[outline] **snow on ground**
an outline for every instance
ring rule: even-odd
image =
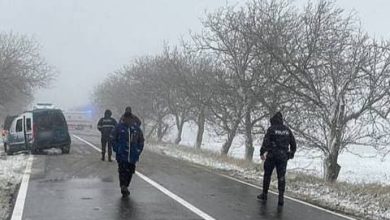
[[[300,174],[299,172],[290,171],[288,174],[287,194],[294,197],[329,209],[338,211],[352,215],[362,217],[365,219],[381,219],[386,220],[390,219],[390,186],[386,187],[373,185],[368,186],[343,183],[332,185],[327,184],[320,179]],[[251,182],[260,186],[262,173],[258,166],[255,162],[252,166],[224,158],[205,151],[199,151],[183,146],[176,146],[172,144],[148,144],[147,149],[172,157],[215,169],[226,171],[231,175],[243,180]],[[277,183],[276,178],[273,178],[272,185],[273,190],[277,191]]]
[[[47,149],[43,150],[44,154],[51,155],[58,155],[62,154],[62,153],[61,149],[55,148],[49,148],[51,149]]]
[[[384,157],[371,148],[363,147],[358,146],[342,153],[339,158],[339,163],[342,167],[340,173],[339,180],[354,183],[378,183],[390,185],[390,154]],[[320,152],[313,150],[308,150],[300,149],[298,145],[298,151],[294,159],[289,162],[288,170],[300,171],[321,177],[323,175],[322,156]],[[219,152],[224,141],[224,137],[220,137],[214,134],[213,130],[209,128],[205,133],[202,148],[216,152]],[[184,128],[181,145],[193,146],[195,142],[197,127],[193,124],[187,123]],[[245,153],[244,142],[244,138],[242,135],[235,138],[231,149],[229,155],[236,158],[243,158]],[[260,163],[259,153],[261,141],[257,136],[254,142],[255,147],[254,158],[254,162]],[[175,138],[176,132],[174,128],[165,139],[167,141],[173,141]]]
[[[355,216],[363,217],[365,219],[373,219],[390,220],[390,210],[388,206],[390,193],[389,192],[381,194],[381,193],[364,192],[364,190],[353,190],[350,185],[341,185],[335,186],[324,184],[319,184],[318,182],[302,181],[290,181],[287,187],[287,192],[290,192],[294,197],[302,199],[303,198],[307,201],[328,208],[328,209],[340,211],[344,213],[351,214]]]
[[[0,219],[7,219],[11,211],[12,205],[12,200],[16,192],[17,186],[20,182],[25,169],[26,164],[28,155],[21,154],[10,156],[5,156],[3,145],[0,139]]]
[[[185,160],[193,163],[198,164],[205,166],[228,171],[241,170],[243,169],[237,165],[230,163],[226,161],[214,159],[209,158],[202,155],[189,152],[186,152],[179,148],[173,147],[169,147],[169,144],[163,145],[165,144],[161,144],[152,146],[151,150],[156,151],[156,150],[163,154],[168,156]]]

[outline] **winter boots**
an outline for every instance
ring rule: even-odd
[[[282,193],[280,193],[278,197],[278,206],[283,206],[284,204],[284,194]]]
[[[111,155],[108,155],[108,162],[112,162]],[[101,160],[104,161],[105,161],[105,154],[102,154],[102,156]]]
[[[257,200],[258,199],[264,202],[267,201],[267,194],[265,193],[261,193],[261,194],[257,196]]]
[[[283,206],[284,204],[284,194],[282,193],[280,193],[278,197],[278,206]],[[261,201],[266,202],[268,198],[267,199],[267,194],[265,193],[261,193],[261,194],[257,196],[257,200],[258,199]]]
[[[125,198],[129,196],[130,194],[130,192],[126,186],[121,186],[121,193],[123,198]]]

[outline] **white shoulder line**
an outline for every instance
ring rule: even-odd
[[[337,216],[350,220],[355,220],[357,219],[329,210],[315,205],[287,196],[284,197],[295,202],[303,204],[310,207],[315,208],[320,210],[331,214]],[[241,180],[230,176],[214,172],[213,172],[208,169],[207,168],[192,164],[190,165],[192,166],[203,169],[218,175],[232,180],[258,189],[262,189],[262,188],[258,186]],[[273,194],[278,195],[278,193],[270,190],[269,192]]]
[[[196,207],[170,191],[151,179],[141,173],[137,172],[136,170],[136,174],[142,179],[163,193],[174,200],[188,209],[197,215],[206,220],[214,220],[216,219],[212,217],[206,213]],[[101,152],[101,150],[91,143],[85,140],[78,136],[74,135],[73,134],[74,137],[88,145],[98,151]]]
[[[27,161],[27,163],[25,171],[23,175],[21,184],[19,189],[17,198],[13,211],[12,215],[11,220],[21,220],[23,215],[24,206],[27,193],[28,185],[32,167],[33,157],[34,156],[30,155]]]

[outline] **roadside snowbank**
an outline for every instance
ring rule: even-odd
[[[366,219],[382,219],[380,220],[390,219],[390,186],[385,186],[378,184],[357,184],[347,183],[327,184],[316,176],[312,176],[296,171],[290,170],[288,174],[288,184],[287,189],[288,195],[326,208]],[[261,181],[262,171],[260,163],[252,163],[219,156],[211,151],[199,150],[190,147],[180,146],[176,146],[172,144],[148,144],[146,149],[165,155],[215,169],[222,170],[229,173],[230,175],[258,185]],[[276,192],[277,186],[276,178],[273,178],[272,187]]]
[[[0,156],[0,219],[7,219],[10,214],[12,206],[12,200],[16,192],[18,184],[20,183],[24,172],[28,156],[23,154],[11,156],[5,156],[3,152]],[[0,147],[2,150],[3,148],[1,145]]]

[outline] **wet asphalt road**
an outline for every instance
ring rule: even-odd
[[[30,220],[69,220],[92,219],[96,220],[105,219],[144,219],[148,220],[155,219],[202,219],[202,218],[155,188],[137,176],[134,177],[130,187],[131,194],[129,199],[122,199],[120,194],[115,161],[111,163],[100,161],[100,153],[91,147],[73,137],[70,155],[42,155],[34,156],[33,167],[24,208],[23,219]],[[145,151],[137,167],[138,171],[214,218],[226,220],[265,219],[308,220],[345,219],[306,205],[289,200],[285,200],[285,205],[281,210],[276,206],[277,198],[271,194],[267,206],[255,200],[259,190],[252,187],[218,175],[212,172],[192,165],[188,163],[150,152]],[[83,135],[81,137],[99,147],[99,137]]]

